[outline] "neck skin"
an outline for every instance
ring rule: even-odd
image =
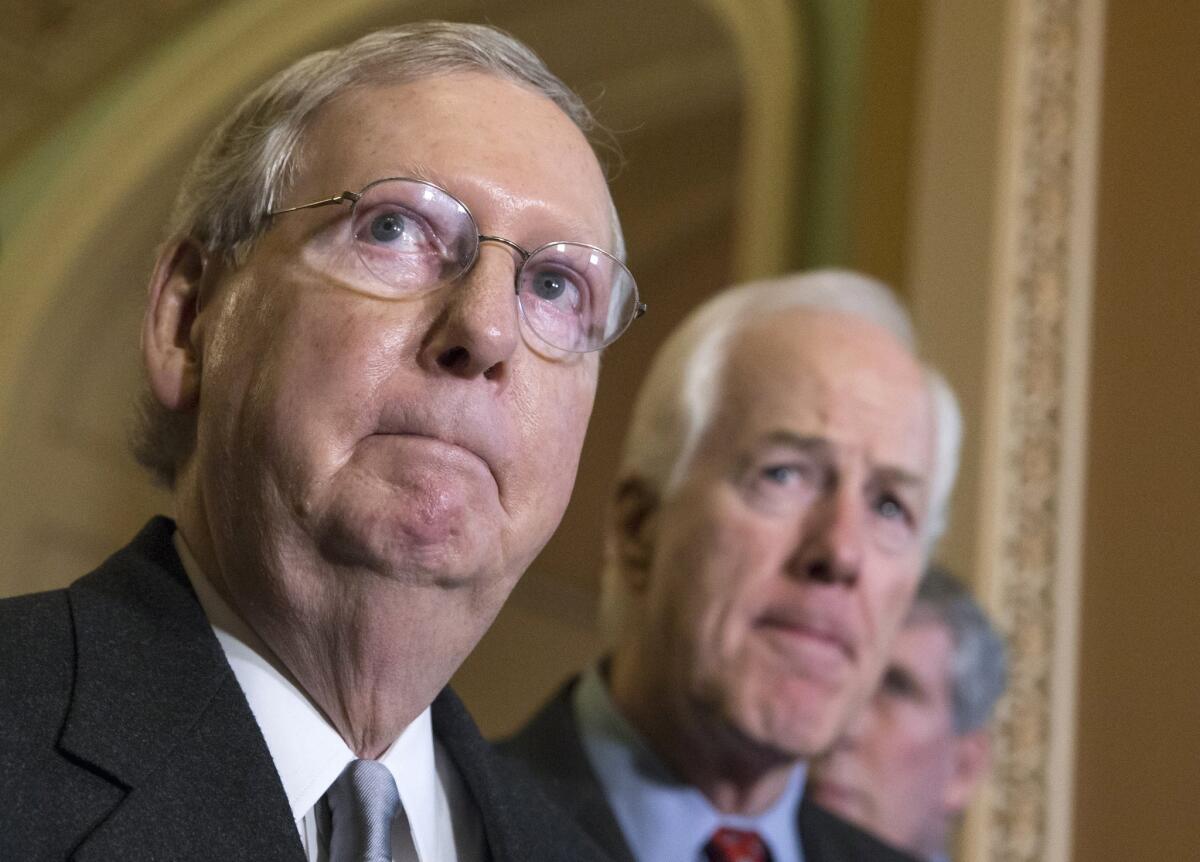
[[[262,532],[234,536],[226,543],[217,543],[203,510],[177,495],[178,526],[204,574],[223,599],[272,652],[271,656],[328,720],[359,758],[378,759],[439,693],[495,615],[502,601],[483,588],[444,589],[436,586],[400,582],[366,569],[333,564],[301,541],[253,542]]]
[[[659,672],[639,661],[637,656],[654,654],[627,642],[614,652],[608,683],[614,706],[676,775],[702,792],[719,812],[753,817],[762,814],[780,799],[798,762],[776,751],[756,744],[714,715],[689,700],[678,680],[685,678],[663,665]]]

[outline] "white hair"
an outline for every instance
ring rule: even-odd
[[[740,332],[766,317],[792,309],[845,313],[887,330],[916,357],[916,338],[910,317],[888,286],[856,272],[828,269],[760,281],[723,291],[696,308],[663,344],[654,359],[636,401],[618,473],[619,481],[636,476],[661,500],[668,498],[682,483],[714,413],[719,380],[728,356],[728,348]],[[924,536],[927,556],[946,528],[949,500],[957,472],[962,431],[961,415],[952,389],[935,369],[922,365],[935,421],[935,458],[930,483],[930,511]],[[612,633],[624,615],[622,586],[612,544],[614,537],[608,536],[602,584],[601,618]]]
[[[956,734],[964,734],[983,727],[990,719],[996,704],[1005,690],[1007,677],[1007,659],[1004,639],[995,629],[986,613],[963,583],[948,570],[935,565],[928,568],[919,585],[906,625],[910,625],[931,619],[944,626],[950,634],[953,645],[950,672],[951,703]]]

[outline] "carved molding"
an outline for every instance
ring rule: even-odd
[[[732,271],[738,281],[778,274],[786,269],[790,245],[795,235],[792,196],[799,167],[796,156],[801,147],[798,116],[805,93],[801,16],[795,4],[778,0],[702,0],[698,5],[705,7],[727,28],[739,56],[744,116],[739,171],[743,183],[737,202],[735,257]]]
[[[1016,0],[1011,4],[1006,149],[1002,162],[998,254],[993,300],[991,382],[982,570],[987,594],[1010,644],[1010,683],[996,723],[993,771],[969,858],[994,862],[1056,862],[1070,858],[1074,758],[1076,659],[1087,371],[1102,4],[1093,0]]]

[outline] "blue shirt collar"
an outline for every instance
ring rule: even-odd
[[[585,750],[636,860],[691,862],[703,861],[702,848],[714,831],[721,826],[756,831],[768,845],[774,862],[804,862],[798,834],[797,814],[804,788],[806,768],[800,763],[793,772],[783,794],[772,807],[756,818],[719,813],[699,790],[678,780],[632,727],[616,710],[597,667],[584,673],[573,694],[572,706]]]

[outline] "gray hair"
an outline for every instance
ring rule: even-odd
[[[874,279],[850,271],[829,269],[791,275],[751,283],[721,292],[694,310],[667,340],[656,355],[636,401],[619,472],[620,477],[639,476],[661,499],[668,496],[684,481],[702,436],[713,416],[718,383],[730,345],[742,330],[770,315],[794,309],[841,312],[869,322],[890,332],[915,355],[916,339],[911,318],[890,289]],[[935,459],[930,483],[931,505],[925,539],[928,554],[946,527],[949,499],[957,472],[963,424],[955,395],[939,373],[926,366],[924,372],[935,417]],[[602,580],[601,615],[606,628],[614,635],[624,613],[622,591],[611,547],[611,540]]]
[[[993,709],[1006,688],[1007,664],[1005,642],[992,625],[987,615],[964,584],[946,569],[934,564],[927,570],[920,583],[908,620],[909,624],[931,619],[945,626],[950,633],[953,645],[950,679],[955,730],[960,735],[983,727],[990,719]]]
[[[318,110],[337,96],[361,87],[402,84],[436,76],[465,72],[484,73],[531,88],[555,103],[596,146],[612,147],[612,142],[582,100],[525,45],[498,29],[475,23],[425,22],[373,32],[348,45],[307,55],[257,88],[209,135],[184,178],[168,223],[168,240],[189,237],[201,246],[209,258],[237,267],[270,223],[267,214],[280,206],[298,170],[306,131]],[[136,459],[168,487],[173,486],[177,468],[194,448],[194,422],[190,416],[166,410],[147,389],[142,395],[132,445]],[[609,203],[615,256],[626,259],[625,245],[617,213]]]

